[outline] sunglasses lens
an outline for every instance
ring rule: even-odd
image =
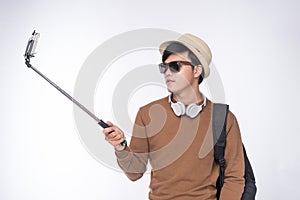
[[[159,69],[160,73],[165,73],[167,69],[167,65],[163,63],[160,63],[159,65]]]
[[[180,68],[179,62],[170,62],[169,64],[169,68],[171,72],[179,72],[179,68]]]

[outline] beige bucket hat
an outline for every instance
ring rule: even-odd
[[[210,73],[210,69],[209,66],[211,62],[212,58],[211,50],[210,49],[206,43],[201,39],[189,33],[187,33],[182,35],[176,40],[171,41],[167,41],[161,44],[159,48],[160,50],[160,54],[161,52],[162,56],[165,50],[170,44],[175,43],[179,43],[185,46],[191,51],[194,53],[201,63],[203,67],[204,71],[204,78],[208,77]]]

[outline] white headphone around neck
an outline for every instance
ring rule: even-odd
[[[171,107],[176,116],[179,116],[186,115],[191,118],[195,118],[202,110],[206,105],[206,97],[205,95],[201,93],[201,95],[204,100],[202,104],[200,105],[195,104],[197,103],[188,104],[190,105],[186,106],[181,102],[176,102],[175,104],[172,100],[172,95],[173,94],[169,95],[169,102],[171,105]]]

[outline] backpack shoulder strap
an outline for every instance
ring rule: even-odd
[[[220,146],[225,148],[226,144],[226,123],[227,115],[229,107],[227,104],[214,103],[213,105],[212,124],[213,133],[214,145]]]
[[[215,161],[219,164],[220,168],[220,172],[219,177],[217,183],[217,196],[221,195],[220,194],[220,191],[222,187],[224,182],[225,164],[224,154],[226,143],[226,123],[229,106],[225,104],[214,103],[213,105],[212,122],[212,126],[214,146],[214,157]]]

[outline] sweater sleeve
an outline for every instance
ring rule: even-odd
[[[241,136],[240,131],[237,120],[233,114],[229,110],[227,118],[227,125],[226,130],[227,134],[226,141],[225,155],[224,156],[226,163],[225,167],[224,184],[222,188],[220,196],[220,200],[240,200],[244,189],[244,157]]]
[[[141,109],[140,109],[137,114],[134,125],[133,130],[132,136],[129,147],[126,147],[125,150],[121,151],[115,151],[117,158],[118,163],[121,168],[130,180],[135,181],[142,177],[146,169],[147,164],[148,160],[148,151],[149,153],[148,141],[146,131],[146,127],[144,123],[142,118]]]

